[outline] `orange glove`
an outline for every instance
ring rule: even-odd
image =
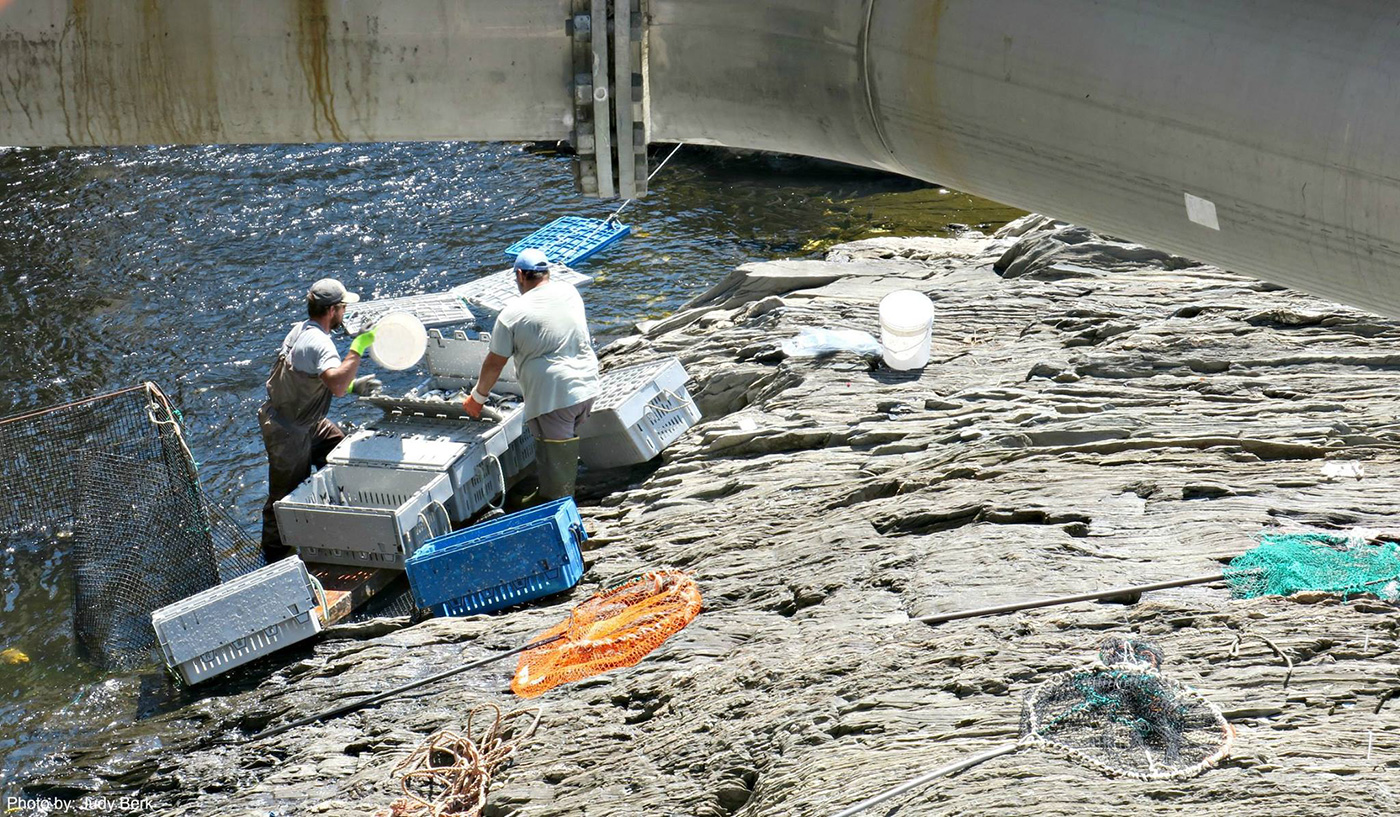
[[[484,395],[479,395],[474,388],[467,400],[462,404],[465,412],[474,419],[480,419],[487,399]]]

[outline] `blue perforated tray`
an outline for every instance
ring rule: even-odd
[[[598,219],[566,216],[559,218],[521,240],[509,246],[504,253],[512,262],[519,252],[531,248],[542,250],[551,262],[571,266],[585,259],[630,234],[630,225]]]
[[[492,612],[574,587],[584,573],[579,545],[587,538],[574,500],[567,497],[429,540],[406,561],[405,567],[412,594],[419,607],[430,609],[439,616],[456,616]]]

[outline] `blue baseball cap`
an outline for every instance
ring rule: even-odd
[[[518,254],[514,263],[514,268],[518,270],[540,272],[549,271],[549,260],[543,251],[533,248],[527,248]]]

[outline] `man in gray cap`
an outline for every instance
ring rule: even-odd
[[[324,467],[329,453],[345,436],[340,427],[326,419],[332,397],[352,393],[368,395],[382,387],[374,375],[356,376],[361,359],[375,338],[373,328],[360,334],[353,341],[343,361],[329,334],[342,325],[346,305],[359,302],[359,295],[347,291],[339,281],[327,278],[313,284],[306,297],[308,320],[296,324],[285,337],[266,383],[268,399],[259,410],[259,423],[269,462],[269,496],[263,510],[262,550],[268,564],[290,555],[290,549],[282,544],[273,505],[310,476],[312,467]]]
[[[513,268],[521,297],[508,304],[497,316],[477,384],[464,404],[465,412],[479,419],[488,396],[508,360],[513,359],[523,395],[527,424],[536,441],[536,469],[540,486],[539,497],[546,500],[559,499],[574,494],[579,450],[578,428],[587,420],[600,387],[599,367],[588,330],[584,304],[577,290],[567,282],[550,280],[548,257],[538,249],[526,249],[518,255]]]

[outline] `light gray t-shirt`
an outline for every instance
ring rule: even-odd
[[[318,375],[341,364],[341,358],[330,336],[314,321],[308,320],[292,327],[281,346],[281,354],[287,357],[295,371],[310,375]]]
[[[599,394],[598,362],[592,346],[587,326],[584,304],[576,289],[566,282],[550,280],[537,286],[513,301],[497,316],[489,348],[492,353],[513,359],[525,400],[526,420],[576,404]]]

